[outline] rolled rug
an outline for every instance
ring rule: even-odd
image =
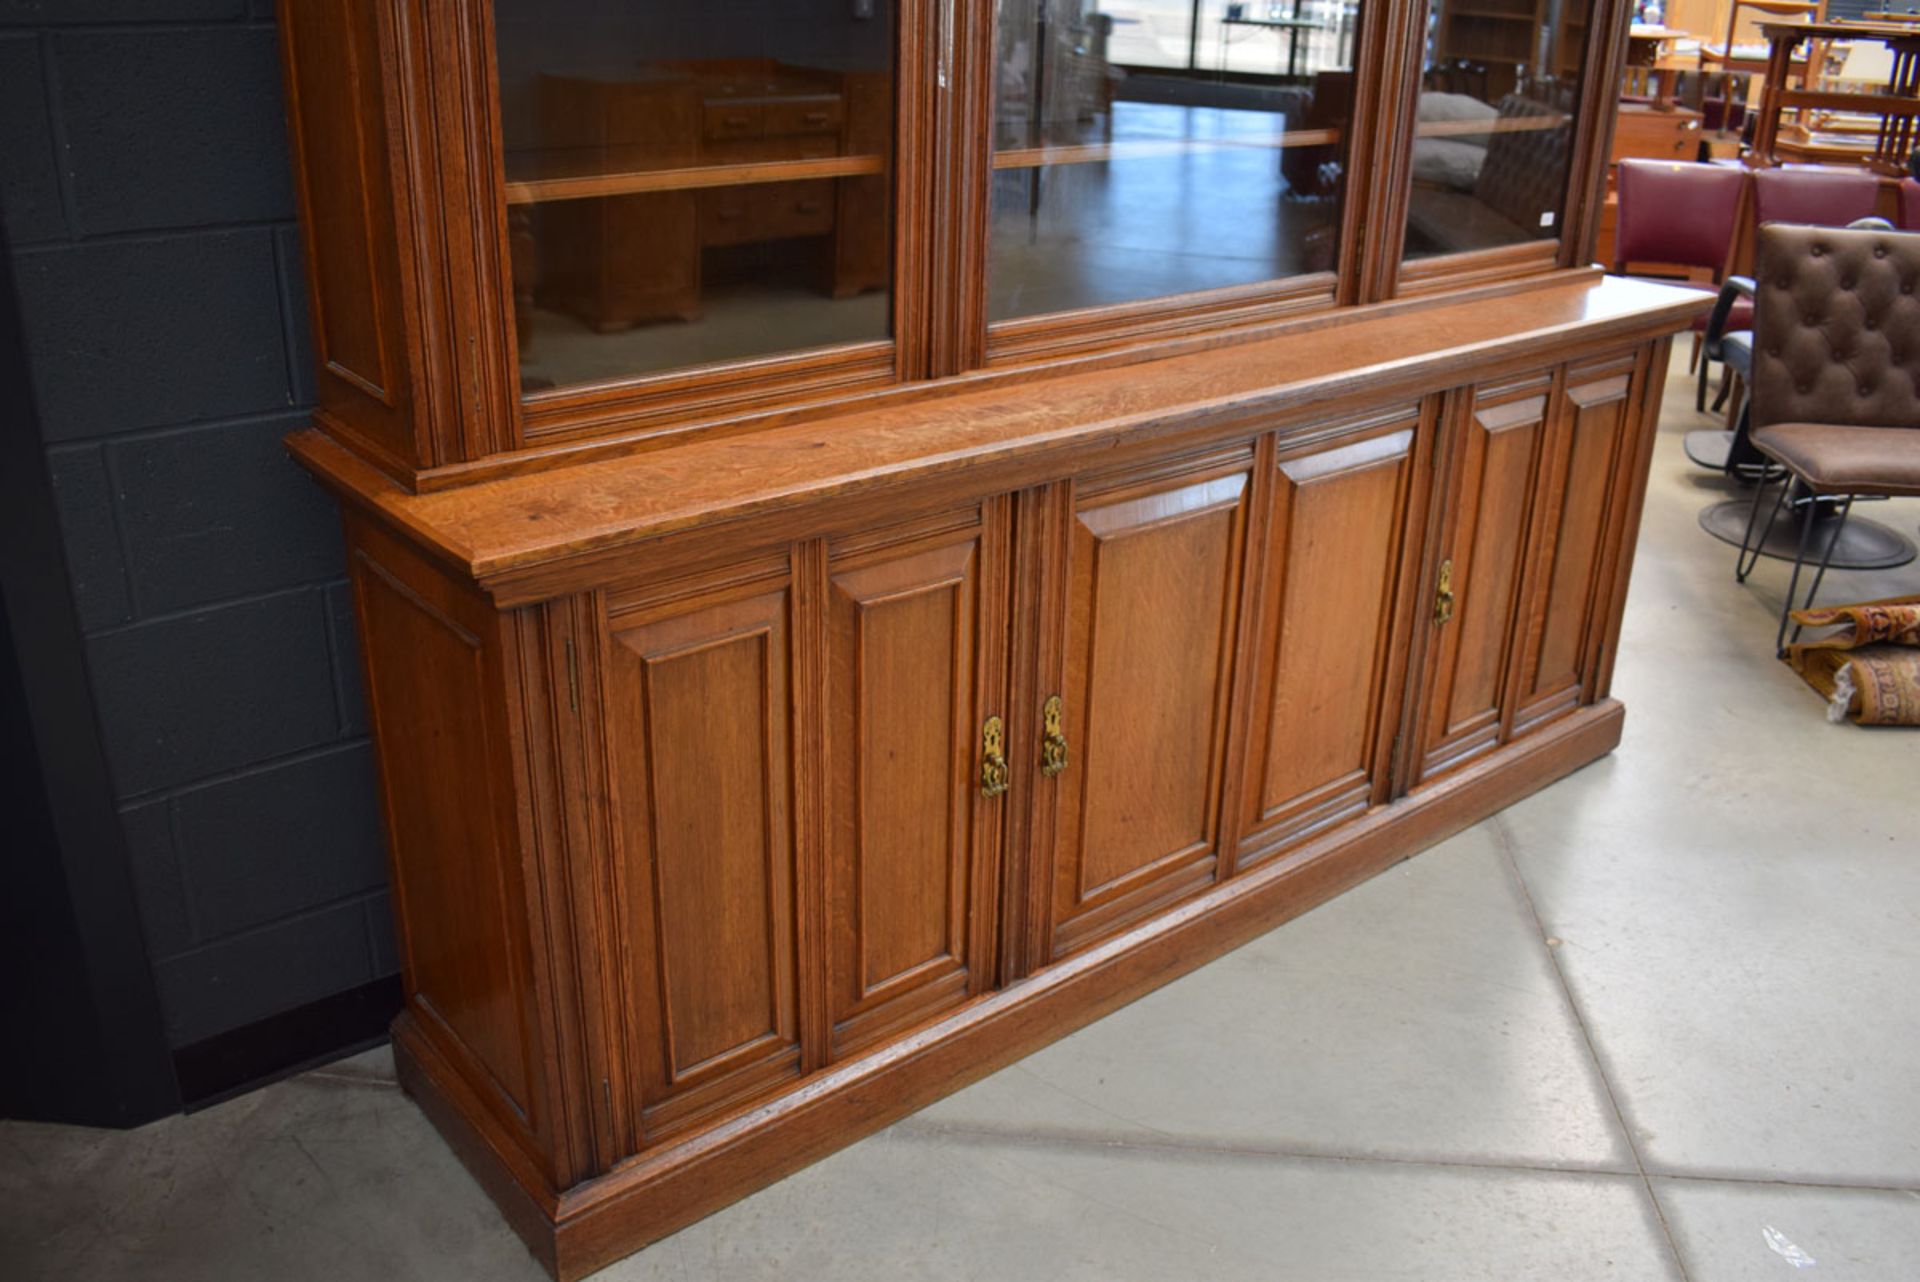
[[[1920,726],[1920,597],[1901,597],[1866,603],[1792,612],[1793,621],[1806,627],[1838,626],[1838,630],[1818,639],[1789,646],[1784,660],[1828,701],[1828,718],[1834,722],[1850,719],[1858,724]]]

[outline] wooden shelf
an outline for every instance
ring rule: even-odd
[[[850,155],[811,159],[658,169],[590,172],[515,179],[506,182],[507,204],[516,205],[621,195],[884,174],[888,163],[881,155]]]
[[[993,167],[998,170],[1118,161],[1235,150],[1270,151],[1337,144],[1342,136],[1340,129],[1292,130],[1263,139],[1175,140],[1055,145],[999,149],[994,153]]]

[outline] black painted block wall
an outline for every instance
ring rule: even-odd
[[[331,501],[286,457],[279,438],[305,419],[310,367],[271,0],[0,0],[0,209],[13,250],[20,308],[97,707],[171,1043],[182,1046],[368,982],[395,971],[384,864],[337,517]]]

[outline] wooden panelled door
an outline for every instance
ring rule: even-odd
[[[830,1020],[833,1055],[843,1054],[912,1022],[942,1013],[992,984],[1003,799],[982,797],[977,756],[982,723],[1002,707],[1007,656],[1008,500],[997,499],[960,513],[831,543],[826,600],[827,682],[825,747]]]
[[[1633,445],[1635,356],[1628,354],[1570,367],[1565,373],[1538,507],[1526,647],[1520,672],[1513,725],[1516,734],[1570,710],[1590,698],[1590,680],[1599,667],[1600,621],[1607,608],[1601,598],[1616,562],[1628,483],[1622,479],[1621,452]]]
[[[650,1140],[959,1004],[994,984],[1004,801],[980,795],[978,748],[982,723],[1006,696],[1010,501],[999,497],[953,513],[777,552],[677,582],[608,596],[604,672],[609,790],[616,852],[613,889],[626,942],[618,962],[643,1137]],[[825,931],[809,935],[798,923],[823,918]]]
[[[1081,480],[1053,492],[1072,506],[1061,543],[1064,626],[1057,668],[1036,697],[1059,697],[1059,727],[1068,752],[1066,769],[1037,786],[1058,788],[1051,809],[1051,846],[1039,861],[1049,909],[1040,916],[1042,959],[1065,955],[1155,908],[1214,881],[1219,872],[1219,810],[1240,606],[1253,449],[1244,447]],[[1044,710],[1034,723],[1045,732]]]
[[[604,682],[621,956],[619,966],[645,1139],[679,1127],[740,1095],[802,1073],[796,916],[796,850],[793,779],[793,578],[789,557],[779,553],[639,599],[610,596]]]
[[[1449,397],[1443,523],[1431,560],[1438,563],[1423,722],[1414,769],[1414,782],[1473,758],[1501,742],[1510,705],[1507,693],[1516,647],[1529,526],[1548,430],[1553,376],[1542,374]]]
[[[1398,707],[1387,707],[1396,669],[1403,670],[1406,620],[1412,585],[1402,566],[1416,566],[1419,523],[1408,518],[1424,499],[1425,431],[1420,408],[1415,406],[1280,443],[1274,466],[1275,491],[1267,530],[1250,731],[1242,795],[1239,863],[1252,862],[1303,836],[1389,799],[1392,734]]]

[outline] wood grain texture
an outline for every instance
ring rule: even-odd
[[[1241,867],[1318,828],[1351,816],[1386,798],[1386,753],[1396,710],[1389,677],[1395,641],[1404,628],[1402,578],[1417,563],[1406,547],[1414,500],[1426,497],[1415,476],[1416,436],[1423,424],[1417,407],[1328,431],[1319,440],[1285,446],[1277,460],[1274,511],[1268,535],[1261,627],[1254,643],[1258,675],[1251,698],[1254,729],[1242,807]]]
[[[1243,449],[1077,482],[1069,548],[1064,664],[1053,687],[1063,700],[1071,763],[1057,780],[1048,956],[1058,957],[1213,879],[1218,865],[1218,813],[1242,576],[1251,449]]]
[[[546,1169],[554,1138],[541,1003],[536,1002],[532,935],[522,868],[507,717],[513,663],[500,617],[471,588],[450,579],[385,533],[350,515],[347,524],[351,585],[368,657],[368,710],[376,744],[396,917],[411,924],[401,941],[400,958],[407,1006],[498,1124]]]
[[[1371,323],[1355,318],[1278,340],[1206,350],[1167,360],[1125,379],[1100,370],[1050,379],[1043,398],[1024,385],[970,392],[962,384],[945,396],[834,418],[428,494],[412,495],[316,432],[290,437],[295,453],[341,493],[469,572],[504,603],[536,600],[569,588],[568,565],[591,567],[596,556],[671,533],[924,482],[967,478],[966,484],[1012,489],[1059,474],[1121,442],[1143,447],[1166,435],[1245,434],[1262,419],[1306,417],[1343,398],[1380,399],[1551,358],[1576,343],[1601,343],[1673,331],[1707,305],[1698,292],[1615,278],[1530,291],[1504,310],[1465,304],[1393,313]]]
[[[832,1054],[842,1055],[900,1026],[949,1009],[988,986],[994,974],[999,805],[978,796],[976,743],[1007,655],[1003,608],[995,596],[1004,590],[1007,549],[1004,513],[994,506],[889,530],[882,539],[845,539],[833,550],[826,607],[829,674],[824,771],[828,779],[827,807]]]
[[[687,593],[610,618],[604,714],[610,729],[616,839],[626,898],[618,929],[629,944],[625,981],[644,1130],[649,1139],[730,1100],[801,1072],[793,803],[792,647],[791,585],[781,577],[689,585]]]
[[[396,186],[389,128],[396,107],[381,50],[380,5],[371,0],[345,0],[334,10],[306,5],[288,14],[281,27],[289,135],[303,244],[310,275],[325,286],[307,290],[320,411],[329,427],[381,465],[403,476],[433,461],[424,426],[415,419],[416,385],[408,339],[418,322],[402,257],[406,237],[394,223],[404,208]]]
[[[417,1038],[403,1015],[394,1044],[403,1082],[560,1282],[572,1282],[960,1088],[1239,945],[1611,751],[1619,739],[1624,710],[1607,700],[1584,709],[1435,783],[1432,787],[1315,838],[1287,854],[1086,950],[1021,986],[991,995],[873,1054],[853,1059],[755,1113],[713,1125],[621,1169],[558,1195],[531,1186],[473,1109],[464,1084]]]
[[[1569,370],[1559,392],[1536,523],[1526,646],[1521,659],[1513,718],[1518,730],[1572,707],[1583,697],[1594,653],[1593,625],[1608,552],[1603,542],[1610,510],[1626,481],[1619,461],[1632,425],[1633,357]]]
[[[1428,699],[1417,774],[1423,778],[1497,745],[1505,725],[1509,678],[1515,654],[1526,540],[1546,439],[1552,376],[1542,375],[1483,388],[1460,400],[1458,419],[1450,425],[1450,463],[1446,499],[1449,514],[1434,559],[1450,563],[1456,602],[1453,619],[1445,626],[1429,622],[1434,634],[1426,685]]]

